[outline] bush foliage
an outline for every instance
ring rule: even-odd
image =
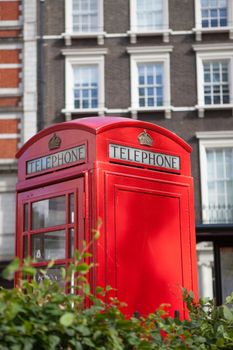
[[[88,278],[88,274],[92,266],[84,261],[90,256],[85,248],[81,254],[77,252],[75,262],[71,264],[68,271],[61,270],[65,285],[71,285],[71,281],[75,280],[76,289],[72,285],[69,293],[65,293],[63,288],[46,277],[53,263],[49,263],[47,269],[40,272],[44,277],[39,284],[33,277],[37,271],[32,265],[30,260],[26,260],[24,266],[20,268],[18,260],[13,261],[4,272],[5,277],[10,278],[16,272],[32,277],[21,279],[18,287],[12,290],[0,289],[0,350],[29,350],[33,349],[40,350],[70,349],[85,350],[89,349],[108,350],[133,350],[140,349],[144,350],[159,349],[233,349],[233,294],[226,299],[226,304],[216,307],[212,300],[200,300],[196,303],[191,292],[184,290],[184,299],[190,314],[188,321],[169,317],[165,307],[161,307],[154,313],[145,318],[133,316],[128,320],[120,311],[121,305],[117,300],[113,299],[107,304],[104,297],[108,290],[97,288],[95,295],[91,294]]]

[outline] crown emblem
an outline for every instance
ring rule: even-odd
[[[152,146],[153,142],[153,140],[151,136],[145,131],[147,130],[144,130],[140,135],[139,133],[138,140],[141,145],[143,145]]]
[[[55,134],[57,133],[54,133],[54,134],[51,139],[50,139],[48,144],[49,150],[52,150],[60,147],[61,143],[61,141],[60,137]]]

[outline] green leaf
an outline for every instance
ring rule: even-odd
[[[60,342],[60,338],[58,336],[54,335],[49,335],[48,339],[49,341],[49,349],[56,349],[57,346]]]
[[[80,326],[76,326],[78,327],[76,328],[79,333],[86,337],[87,335],[88,337],[91,333],[88,327],[81,325]]]
[[[22,268],[23,273],[24,273],[30,276],[34,276],[35,275],[37,271],[36,268],[35,268],[31,266],[26,266]]]
[[[219,347],[223,346],[225,342],[224,339],[225,338],[218,338],[216,342],[217,347]]]
[[[96,340],[98,340],[96,339],[102,336],[102,332],[99,330],[95,331],[95,333],[93,335],[93,339]]]
[[[226,320],[231,321],[233,321],[233,315],[229,308],[225,305],[223,305],[223,314]]]
[[[19,260],[20,259],[16,258],[3,270],[2,275],[2,277],[5,279],[10,280],[14,279],[14,276],[15,272],[19,270]]]
[[[98,230],[93,230],[94,233],[93,238],[95,240],[97,240],[100,236],[100,231]]]
[[[114,289],[109,285],[107,285],[105,289],[107,290],[105,291],[110,291]]]
[[[83,290],[84,294],[89,295],[90,293],[90,285],[86,283],[86,284],[83,285]]]
[[[73,313],[67,312],[61,316],[60,319],[60,324],[61,324],[66,327],[67,327],[71,326],[74,321],[75,317],[75,315]]]
[[[80,264],[76,266],[76,271],[82,273],[82,274],[86,274],[89,270],[89,268],[90,268],[88,264],[84,263]]]

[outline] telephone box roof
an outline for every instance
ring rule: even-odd
[[[171,139],[184,148],[186,151],[190,153],[192,149],[186,142],[174,133],[164,128],[152,123],[122,117],[104,116],[99,117],[88,117],[65,122],[52,125],[49,127],[40,131],[26,142],[16,154],[16,158],[20,158],[21,156],[32,144],[50,133],[68,129],[75,129],[84,130],[91,133],[96,135],[111,129],[122,127],[136,127],[143,128],[157,132]]]

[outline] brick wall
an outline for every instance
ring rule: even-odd
[[[20,13],[21,12],[20,9],[19,4],[21,3],[18,1],[6,1],[4,2],[0,2],[0,21],[15,21],[19,19]]]
[[[2,262],[6,263],[14,257],[15,218],[15,184],[17,179],[15,155],[19,147],[21,132],[20,128],[22,115],[22,68],[22,42],[21,5],[21,1],[0,1],[0,270]],[[4,282],[0,280],[0,285],[4,285]]]
[[[20,131],[20,115],[17,115],[22,105],[22,93],[21,89],[22,75],[22,47],[20,42],[21,26],[20,22],[21,18],[21,1],[5,1],[0,3],[0,159],[14,159],[18,147]],[[14,116],[12,117],[12,111],[14,112]]]

